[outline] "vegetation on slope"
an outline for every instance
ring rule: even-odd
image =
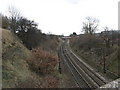
[[[111,30],[107,27],[104,27],[104,31],[103,31],[100,33],[96,33],[96,32],[98,29],[98,20],[94,18],[90,17],[87,17],[85,22],[83,22],[83,29],[84,34],[82,34],[77,37],[76,35],[72,35],[72,38],[70,40],[70,44],[74,51],[80,56],[88,63],[92,66],[97,69],[97,71],[104,73],[104,75],[108,75],[106,76],[114,79],[119,77],[118,67],[118,63],[120,59],[120,58],[117,57],[120,57],[119,50],[120,52],[120,35],[119,31],[115,30]]]
[[[29,57],[31,53],[30,52],[30,51],[25,48],[20,42],[20,41],[14,34],[7,30],[2,30],[2,67],[3,71],[2,69],[3,73],[2,71],[3,81],[3,87],[16,87],[16,85],[17,85],[19,81],[21,81],[25,80],[30,77],[31,73],[29,70],[28,65],[26,62],[26,61]]]
[[[33,49],[32,52],[25,47],[17,36],[13,33],[12,33],[8,30],[6,30],[2,29],[2,63],[2,75],[3,80],[2,85],[3,83],[3,88],[42,88],[47,87],[45,88],[52,87],[57,87],[58,83],[58,79],[55,72],[56,70],[50,74],[44,74],[44,75],[39,72],[36,71],[40,69],[44,72],[47,71],[41,68],[40,68],[42,64],[44,64],[46,68],[50,66],[48,65],[51,65],[49,69],[50,69],[54,70],[54,68],[57,64],[57,57],[53,55],[48,51],[40,49],[37,51],[39,49]],[[41,59],[44,62],[39,63]],[[38,66],[40,67],[36,67],[36,63]],[[34,69],[32,68],[30,67],[34,67]],[[54,65],[51,64],[55,63],[54,64]],[[52,71],[48,70],[50,72]],[[52,59],[52,63],[51,61]]]
[[[108,77],[113,79],[118,78],[119,74],[118,69],[118,63],[119,59],[118,57],[120,54],[119,55],[120,48],[115,42],[112,46],[110,43],[110,48],[107,48],[105,43],[103,39],[102,40],[101,36],[93,35],[95,36],[90,37],[85,34],[86,35],[81,35],[78,37],[75,36],[70,39],[70,43],[71,47],[74,51],[75,52],[86,62],[96,69],[98,69],[96,70],[102,73]]]

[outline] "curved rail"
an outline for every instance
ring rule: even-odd
[[[87,82],[82,76],[75,66],[74,65],[70,60],[70,59],[65,52],[65,48],[64,50],[62,45],[61,47],[60,50],[61,54],[61,58],[62,56],[61,60],[62,58],[66,63],[66,64],[69,68],[77,84],[80,88],[93,88],[91,87],[90,86]]]
[[[86,88],[94,88],[94,89],[99,87],[107,83],[106,82],[103,78],[102,78],[89,67],[82,61],[71,51],[66,47],[65,43],[61,45],[60,51],[62,59],[64,58],[64,59],[67,64],[68,67],[69,65],[69,68],[71,71],[75,79],[77,84],[78,84],[79,87]]]

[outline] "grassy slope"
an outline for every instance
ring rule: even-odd
[[[6,30],[2,30],[2,67],[3,71],[2,72],[3,80],[2,85],[3,83],[3,87],[7,87],[7,88],[11,87],[15,87],[19,86],[19,84],[29,79],[29,78],[33,78],[35,74],[32,73],[29,69],[28,65],[26,61],[30,56],[31,53],[30,52],[27,48],[25,48],[23,44],[21,44],[19,39],[13,34],[10,31]]]
[[[103,73],[103,60],[101,58],[94,54],[91,54],[90,51],[87,51],[87,52],[83,49],[82,48],[80,49],[76,46],[75,45],[71,46],[71,47],[75,53],[87,63],[92,66],[92,67],[96,69],[101,73],[103,74],[110,79],[116,79],[118,74],[118,56],[117,58],[119,47],[115,45],[111,48],[112,53],[106,57],[106,62],[108,70],[107,73]],[[113,73],[110,73],[109,74],[109,70],[111,72]]]
[[[106,62],[107,66],[106,67],[110,70],[106,72],[108,73],[103,73],[103,67],[103,61],[102,61],[101,60],[100,58],[95,55],[93,57],[91,54],[87,54],[90,52],[83,52],[85,51],[77,52],[75,51],[76,49],[73,51],[76,52],[78,56],[81,56],[79,57],[83,59],[83,60],[94,68],[102,74],[107,78],[109,79],[113,79],[113,80],[117,78],[118,72],[118,64],[117,51],[112,53],[112,54],[108,56]],[[101,65],[101,63],[99,62],[102,62],[102,63]]]

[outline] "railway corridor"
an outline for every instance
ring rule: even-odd
[[[95,89],[100,87],[101,86],[106,84],[107,82],[103,77],[96,72],[88,65],[75,55],[68,46],[68,43],[67,42],[63,42],[60,47],[59,50],[59,55],[61,62],[65,62],[67,66],[72,74],[73,78],[74,76],[75,81],[79,88],[84,88]]]

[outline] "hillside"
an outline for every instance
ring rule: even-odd
[[[7,88],[22,87],[36,87],[40,82],[40,78],[36,73],[32,72],[29,68],[29,66],[27,62],[27,59],[30,57],[31,53],[21,42],[14,34],[7,30],[2,30],[2,72],[3,70],[2,75],[3,83],[2,81],[3,88]]]
[[[62,74],[59,73],[58,66],[58,60],[56,63],[57,57],[57,48],[60,40],[58,40],[55,36],[51,36],[47,35],[46,41],[41,43],[40,42],[40,47],[36,48],[35,48],[32,50],[31,51],[26,48],[23,44],[21,40],[15,35],[8,30],[2,29],[2,67],[2,74],[3,78],[2,76],[3,83],[2,81],[3,87],[4,88],[54,88],[63,87],[61,88],[70,87],[76,87],[73,79],[71,80],[72,75],[68,71],[66,67],[63,62],[62,64],[61,62]],[[41,61],[42,59],[42,64],[40,63]],[[55,68],[55,69],[52,68],[56,67]],[[49,42],[49,47],[48,45]],[[42,48],[44,49],[41,49]]]
[[[72,37],[70,40],[70,45],[73,51],[83,60],[91,66],[97,70],[95,71],[97,71],[102,74],[106,77],[111,80],[112,78],[113,80],[118,78],[119,77],[118,66],[119,59],[118,57],[120,54],[119,55],[120,48],[116,43],[113,45],[110,44],[110,48],[108,49],[107,50],[105,44],[104,46],[104,42],[99,36],[99,38],[95,36],[92,37],[90,42],[90,38],[86,37],[88,36],[82,35],[80,36],[78,37],[80,38],[76,37]]]

